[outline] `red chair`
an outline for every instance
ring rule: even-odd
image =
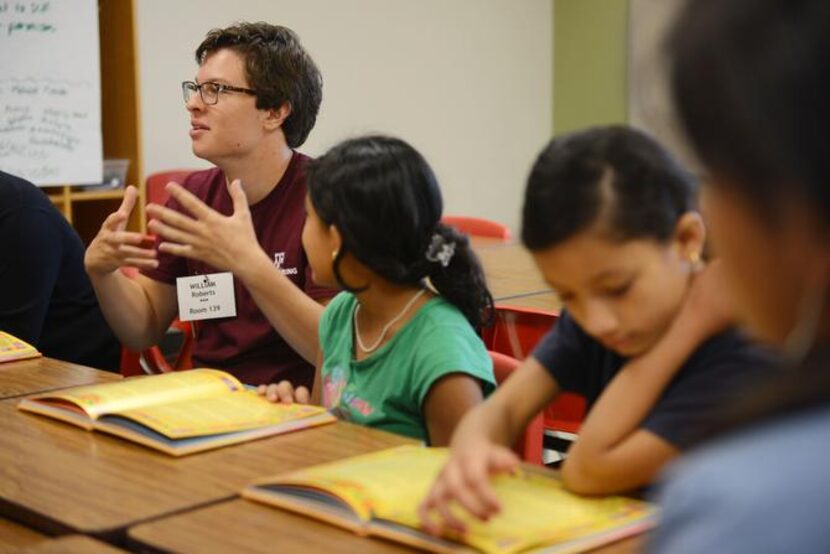
[[[496,305],[495,324],[483,330],[482,338],[488,350],[508,355],[520,360],[529,356],[536,344],[554,325],[558,316],[555,312],[502,305]],[[575,393],[563,392],[544,410],[544,426],[548,435],[556,439],[572,440],[579,429],[586,413],[586,399]]]
[[[482,338],[488,349],[509,355],[520,360],[526,359],[541,338],[552,328],[556,321],[558,316],[555,312],[530,308],[516,307],[504,304],[497,304],[495,308],[495,322],[490,326],[483,329]]]
[[[171,335],[173,331],[181,334],[181,346],[174,361],[170,363],[159,345],[153,345],[141,352],[135,352],[122,347],[120,370],[123,376],[129,376],[149,374],[167,373],[192,368],[192,352],[194,341],[193,328],[190,322],[186,322],[176,319],[172,322],[167,334]]]
[[[194,343],[194,329],[190,322],[180,321],[177,317],[171,324],[168,334],[175,333],[181,333],[181,346],[172,366],[167,360],[160,346],[154,345],[141,352],[135,352],[122,347],[120,363],[120,373],[124,376],[130,376],[148,374],[164,373],[192,368],[192,351]],[[122,267],[121,272],[130,278],[135,278],[138,274],[138,269],[134,267]]]
[[[188,176],[196,170],[183,170],[173,170],[158,172],[152,174],[148,176],[145,182],[145,199],[146,203],[152,203],[164,206],[169,197],[169,194],[166,189],[166,185],[171,181],[182,184]]]
[[[526,462],[542,465],[543,461],[543,446],[544,426],[542,413],[538,413],[531,421],[526,428],[522,438],[514,445],[513,449]],[[489,351],[493,364],[495,378],[498,384],[502,384],[522,362],[510,356],[496,352]]]
[[[441,221],[445,224],[454,227],[463,233],[473,236],[495,238],[500,239],[506,242],[511,239],[511,233],[509,228],[501,223],[481,218],[462,216],[444,216]]]
[[[126,376],[161,373],[192,368],[191,356],[193,344],[193,329],[189,322],[185,322],[175,319],[171,324],[169,333],[182,333],[182,344],[178,354],[172,365],[167,361],[161,348],[156,344],[139,353],[122,348],[121,367],[121,373]],[[188,169],[181,169],[157,172],[148,176],[145,182],[145,197],[146,203],[154,203],[160,205],[164,205],[169,197],[166,186],[171,181],[181,184],[192,173],[198,170]],[[135,268],[122,268],[122,272],[129,277],[134,277],[139,271]]]
[[[188,170],[182,169],[180,170],[172,170],[153,173],[147,177],[145,184],[146,201],[161,205],[164,205],[169,196],[165,187],[171,181],[182,184],[189,175],[197,170]]]

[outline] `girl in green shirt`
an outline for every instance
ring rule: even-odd
[[[344,289],[326,308],[320,320],[315,383],[312,393],[287,381],[260,388],[273,401],[320,403],[343,419],[417,438],[433,445],[446,445],[459,419],[495,387],[490,358],[475,330],[492,310],[492,300],[478,262],[465,236],[440,222],[443,201],[436,178],[424,158],[404,140],[375,136],[346,140],[309,165],[308,176],[307,217],[302,238],[315,283]]]

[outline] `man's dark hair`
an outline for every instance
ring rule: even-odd
[[[210,55],[221,49],[230,49],[240,54],[245,59],[245,70],[249,87],[256,91],[256,109],[277,109],[287,102],[292,111],[282,125],[288,146],[294,148],[302,146],[315,123],[322,99],[322,77],[315,63],[302,46],[298,37],[290,28],[261,22],[251,23],[243,22],[221,29],[212,29],[197,49],[195,55],[197,63],[201,64]]]

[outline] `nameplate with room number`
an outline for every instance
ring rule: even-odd
[[[179,319],[185,321],[212,319],[232,317],[236,317],[236,310],[233,279],[233,274],[229,272],[216,273],[177,278],[177,293],[179,309]]]

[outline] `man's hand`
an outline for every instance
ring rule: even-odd
[[[142,243],[152,242],[152,238],[141,233],[125,231],[126,226],[137,199],[137,191],[134,186],[129,186],[125,191],[123,200],[117,211],[109,215],[103,223],[98,233],[87,249],[84,262],[87,272],[92,275],[103,275],[111,273],[123,266],[131,266],[141,268],[152,268],[157,267],[156,251],[152,248],[142,248]]]
[[[227,187],[233,202],[233,214],[225,216],[212,209],[194,195],[176,183],[169,183],[166,189],[191,216],[154,204],[148,205],[147,210],[152,218],[148,227],[165,240],[159,246],[160,251],[201,261],[213,267],[238,274],[254,256],[262,255],[262,250],[257,240],[246,196],[239,180],[235,180]]]

